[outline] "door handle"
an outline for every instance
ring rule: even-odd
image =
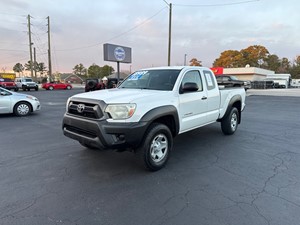
[[[202,100],[206,100],[207,98],[208,97],[204,96],[200,99]]]

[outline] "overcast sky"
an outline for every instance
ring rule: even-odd
[[[48,46],[47,37],[47,22],[46,17],[50,16],[51,38],[52,70],[62,72],[72,72],[72,68],[77,64],[82,63],[86,68],[94,63],[102,66],[106,64],[111,65],[116,69],[116,63],[103,61],[103,44],[108,43],[125,46],[132,48],[132,64],[121,64],[121,70],[137,70],[144,67],[161,66],[167,65],[169,8],[165,0],[129,0],[125,1],[115,0],[0,0],[0,70],[10,70],[18,62],[25,64],[29,59],[29,46],[27,22],[27,14],[31,16],[32,41],[36,49],[38,62],[43,62],[48,66],[47,53]],[[271,54],[277,54],[280,58],[287,57],[292,61],[300,52],[300,0],[176,0],[172,0],[172,36],[171,65],[183,65],[185,54],[187,55],[187,61],[194,57],[201,61],[204,66],[211,67],[213,62],[224,50],[240,50],[251,45],[264,45]]]

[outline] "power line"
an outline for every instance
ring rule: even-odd
[[[80,47],[76,48],[69,49],[55,50],[58,51],[69,51],[78,50],[82,49],[89,48],[104,44],[105,43],[117,38],[126,34],[134,30],[148,22],[153,18],[163,11],[163,10],[167,8],[168,7],[164,7],[161,9],[153,15],[145,20],[139,24],[133,27],[128,30],[117,35],[103,42],[87,46]]]
[[[247,0],[247,1],[231,2],[227,3],[213,4],[196,4],[192,5],[184,4],[174,4],[172,5],[183,7],[210,7],[223,6],[234,5],[245,4],[259,1],[261,0]]]
[[[8,51],[21,52],[29,52],[25,50],[20,50],[8,49],[0,49],[0,51]]]

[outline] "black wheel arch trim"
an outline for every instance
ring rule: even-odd
[[[162,106],[154,108],[149,111],[142,117],[140,121],[147,122],[149,127],[153,121],[156,121],[163,117],[170,116],[173,118],[175,127],[169,127],[167,123],[165,123],[170,129],[173,136],[176,136],[179,132],[179,126],[180,128],[179,122],[179,118],[177,110],[175,106],[171,105],[165,105],[167,106]]]
[[[230,113],[233,106],[237,104],[241,107],[235,107],[237,108],[239,113],[238,121],[239,125],[241,121],[241,113],[242,101],[242,97],[240,95],[236,95],[234,96],[233,96],[229,102],[227,109],[224,115],[221,119],[218,120],[218,122],[222,121],[222,119],[227,117]]]

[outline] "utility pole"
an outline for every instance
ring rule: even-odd
[[[48,27],[48,60],[49,76],[49,81],[52,81],[52,73],[51,58],[51,52],[50,37],[50,19],[48,15],[47,19],[48,21],[48,25],[47,23]]]
[[[172,13],[172,3],[170,3],[169,6],[169,33],[168,48],[168,66],[170,66],[171,56],[171,29]]]
[[[37,73],[36,68],[37,70],[36,65],[37,67],[36,56],[36,49],[34,46],[34,60],[33,65],[35,78],[36,82],[37,80]]]
[[[31,40],[31,26],[30,19],[30,15],[28,15],[28,26],[29,40],[30,60],[30,64],[31,78],[33,78],[33,68],[32,53],[32,46],[33,44]]]

